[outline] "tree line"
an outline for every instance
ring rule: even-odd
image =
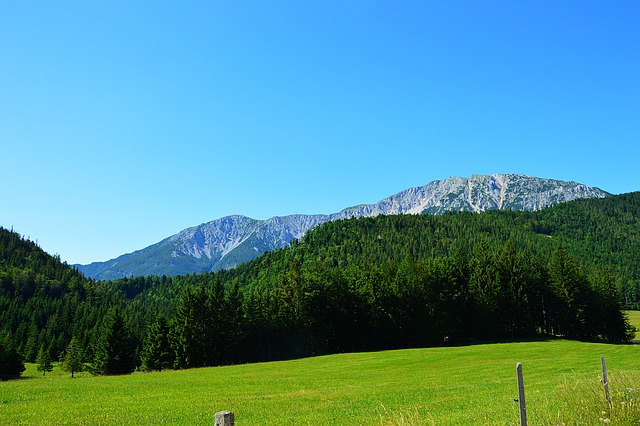
[[[186,289],[174,311],[168,318],[162,316],[148,330],[141,358],[143,369],[156,370],[272,360],[344,352],[405,348],[504,339],[527,339],[542,335],[623,342],[631,339],[631,330],[622,312],[610,270],[588,273],[578,265],[562,246],[557,247],[550,258],[535,255],[528,251],[518,251],[511,242],[498,248],[481,245],[471,252],[463,246],[455,246],[450,254],[435,258],[389,260],[381,264],[334,266],[318,260],[307,263],[295,258],[289,271],[281,273],[274,283],[225,288],[218,279],[209,285]]]

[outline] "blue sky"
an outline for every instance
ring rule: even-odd
[[[260,219],[297,213],[330,213],[355,204],[374,203],[401,190],[455,175],[514,173],[581,182],[616,194],[640,190],[640,2],[516,1],[271,1],[3,2],[0,23],[0,227],[13,228],[71,264],[105,260],[148,246],[185,228],[234,213]]]

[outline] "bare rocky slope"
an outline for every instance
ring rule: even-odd
[[[365,217],[396,214],[441,214],[448,211],[468,211],[479,212],[498,209],[532,211],[580,198],[601,198],[612,195],[602,190],[577,183],[512,174],[493,174],[489,175],[474,175],[468,178],[455,177],[434,181],[426,185],[405,190],[375,203],[348,208],[330,215],[294,215],[258,220],[239,215],[229,216],[186,229],[151,246],[105,262],[95,262],[88,265],[75,265],[87,276],[98,280],[147,275],[177,275],[231,268],[248,261],[267,251],[287,246],[293,239],[298,239],[309,230],[325,222],[354,217]]]

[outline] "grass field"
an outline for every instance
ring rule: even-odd
[[[640,345],[613,345],[557,340],[546,341],[345,354],[289,361],[155,373],[139,373],[117,377],[93,377],[86,375],[72,379],[65,373],[56,371],[44,377],[30,364],[22,380],[0,383],[0,424],[213,424],[215,411],[233,410],[238,425],[293,425],[460,424],[519,425],[515,366],[518,361],[523,363],[529,424],[599,424],[610,418],[614,424],[640,424]],[[600,356],[606,357],[613,402],[612,410],[606,403],[600,380]]]
[[[635,340],[640,340],[640,311],[625,311],[629,319],[630,324],[631,324],[635,326],[637,330],[635,338]]]

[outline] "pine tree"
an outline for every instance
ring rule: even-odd
[[[96,347],[93,365],[93,374],[107,375],[128,374],[134,371],[136,366],[135,359],[135,345],[133,340],[130,335],[129,329],[119,309],[115,307],[109,310],[104,319]]]
[[[53,366],[49,350],[45,348],[43,344],[39,350],[36,359],[37,367],[37,371],[43,371],[43,376],[48,372],[53,371]]]
[[[70,342],[65,351],[64,356],[62,360],[62,367],[63,371],[70,372],[73,379],[74,373],[84,371],[84,366],[82,361],[83,359],[83,351],[77,338],[73,336]]]

